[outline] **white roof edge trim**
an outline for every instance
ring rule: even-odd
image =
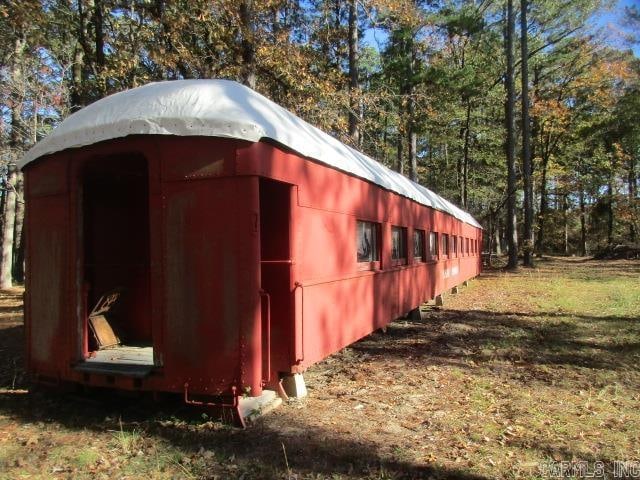
[[[111,95],[95,102],[68,117],[53,132],[30,149],[17,165],[22,168],[39,157],[70,148],[82,147],[102,141],[136,135],[212,136],[259,142],[262,138],[270,139],[302,155],[334,168],[371,182],[419,203],[450,214],[456,218],[475,227],[483,228],[471,215],[435,193],[346,145],[253,90],[236,82],[227,80],[177,80],[153,83]]]

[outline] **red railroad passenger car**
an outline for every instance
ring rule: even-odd
[[[132,390],[181,393],[188,402],[232,397],[235,406],[240,395],[259,397],[266,386],[278,386],[279,378],[296,373],[480,272],[481,227],[471,216],[440,197],[325,134],[259,94],[234,82],[218,80],[194,80],[156,83],[107,97],[70,116],[21,160],[26,180],[27,277],[26,324],[28,369],[38,381],[56,384],[68,383]]]

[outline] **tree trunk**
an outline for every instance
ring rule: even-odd
[[[531,160],[531,188],[534,193],[537,185],[534,184],[533,172],[535,169],[534,163],[536,156],[536,139],[540,130],[539,118],[536,115],[530,118],[531,131],[530,129],[530,153],[529,157]],[[539,87],[541,71],[541,66],[533,66],[532,93],[528,110],[530,115],[532,105],[539,96]],[[538,233],[536,230],[536,222],[538,219],[535,214],[535,207],[533,206],[536,202],[536,195],[532,193],[531,201],[532,205],[532,212],[533,216],[532,221],[532,238],[533,244],[532,257],[538,248]]]
[[[359,113],[360,109],[359,94],[358,55],[358,35],[357,12],[357,4],[356,0],[350,0],[349,5],[349,100],[350,104],[349,117],[349,134],[354,145],[358,145],[360,140],[359,123]]]
[[[409,163],[410,161],[409,170],[409,177],[413,182],[418,182],[417,167],[417,157],[416,153],[417,145],[417,135],[412,124],[409,127],[409,143],[408,141],[409,149]]]
[[[612,174],[611,173],[607,185],[607,195],[608,199],[607,206],[607,241],[609,245],[613,244],[613,230],[614,222],[613,203],[614,199],[613,190],[613,179],[611,178]]]
[[[7,188],[7,177],[0,177],[0,189],[1,187],[0,194],[0,236],[2,231],[2,227],[4,223],[4,219],[3,215],[4,215],[6,201],[8,189]],[[0,239],[1,241],[1,236]]]
[[[488,252],[489,254],[488,263],[490,267],[492,264],[493,242],[495,226],[495,223],[493,214],[490,210],[489,214],[488,219],[489,226],[488,224],[488,233],[486,230],[483,240],[487,241],[488,247]]]
[[[463,160],[462,156],[458,156],[456,164],[456,179],[455,177],[456,182],[458,201],[460,205],[464,208],[463,201],[462,175],[463,165]],[[464,139],[464,132],[461,133]]]
[[[448,144],[446,141],[444,144],[444,152],[443,150],[445,166],[444,164],[445,170],[443,171],[448,172],[449,170],[449,155]],[[448,175],[438,175],[440,176],[438,177],[442,179],[442,184],[441,189],[442,191],[446,191],[447,187],[447,179]]]
[[[528,267],[534,267],[533,256],[533,195],[532,172],[531,149],[531,128],[529,114],[529,95],[528,72],[528,29],[527,18],[528,0],[521,0],[521,16],[520,20],[521,38],[521,76],[522,98],[522,157],[523,173],[524,195],[524,228],[523,237],[524,265]]]
[[[15,218],[16,194],[15,195],[16,173],[16,165],[12,162],[8,168],[7,186],[5,206],[3,214],[2,243],[2,258],[0,264],[0,289],[7,289],[13,286],[12,276],[13,256],[13,249]]]
[[[587,256],[586,237],[586,215],[585,194],[584,189],[581,185],[579,194],[580,210],[581,238],[580,249],[581,256]]]
[[[79,0],[77,3],[78,12],[77,19],[77,44],[74,51],[74,60],[72,68],[72,85],[70,99],[71,103],[70,108],[71,112],[77,111],[83,107],[88,103],[87,94],[84,83],[86,76],[86,69],[93,70],[96,74],[92,50],[88,40],[88,28],[87,9],[93,8],[94,5],[92,1],[88,1],[85,7],[85,0]]]
[[[399,174],[404,174],[404,167],[403,144],[403,136],[399,133],[397,137],[396,153],[397,152],[395,169]]]
[[[70,110],[72,113],[80,109],[85,103],[83,95],[83,70],[84,50],[78,45],[76,45],[74,51],[74,60],[72,68],[72,77],[70,97]]]
[[[629,237],[632,244],[636,244],[637,230],[638,214],[636,202],[636,178],[635,165],[636,159],[634,154],[631,154],[629,160],[628,185],[628,198],[631,215],[631,220],[629,224]]]
[[[542,257],[544,250],[544,235],[545,221],[548,208],[547,181],[547,170],[549,158],[545,156],[542,160],[541,170],[540,193],[540,206],[538,222],[538,234],[536,240],[537,245],[536,249],[538,253],[538,257]]]
[[[513,44],[515,25],[513,9],[513,0],[507,0],[507,18],[505,46],[506,52],[507,71],[505,80],[507,95],[505,108],[507,136],[506,143],[506,154],[508,175],[507,182],[507,216],[506,221],[507,233],[508,261],[507,268],[515,270],[518,266],[518,246],[516,204],[516,179],[515,156],[515,97]]]
[[[24,212],[24,195],[23,191],[24,183],[22,171],[16,173],[16,195],[14,232],[13,245],[13,256],[12,275],[16,282],[22,283],[24,279],[24,238],[23,234]]]
[[[568,196],[565,192],[562,195],[562,210],[563,214],[564,234],[564,254],[567,255],[569,254],[569,238],[568,215]]]
[[[241,75],[241,82],[250,88],[255,89],[256,85],[255,56],[255,30],[253,22],[253,0],[242,0],[239,6],[240,17],[242,38],[241,43],[241,54],[242,58]]]
[[[22,35],[18,33],[14,45],[14,52],[11,76],[12,81],[11,96],[11,129],[10,142],[11,154],[7,169],[7,173],[2,230],[2,247],[0,263],[0,289],[11,288],[13,284],[12,279],[14,232],[16,208],[16,188],[17,170],[15,162],[22,148],[24,141],[21,135],[23,128],[22,115],[23,101],[22,94],[23,88],[22,63],[23,53],[26,42]]]
[[[464,141],[461,178],[461,195],[460,193],[462,209],[466,209],[468,206],[468,170],[469,162],[470,140],[470,128],[471,106],[471,102],[467,99],[464,137]]]
[[[102,0],[94,0],[94,17],[93,15],[95,32],[95,46],[97,82],[100,94],[101,97],[106,95],[106,80],[104,77],[105,62],[104,43],[103,22],[104,24],[103,16],[104,14]]]
[[[408,89],[408,120],[407,124],[408,142],[409,152],[408,150],[409,164],[409,179],[416,182],[418,181],[417,170],[417,158],[416,154],[417,142],[417,134],[415,130],[415,102],[413,98],[413,87],[411,84]]]

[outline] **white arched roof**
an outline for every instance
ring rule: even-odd
[[[480,227],[479,223],[469,214],[433,192],[346,145],[306,122],[260,94],[236,82],[225,80],[179,80],[154,83],[108,96],[69,116],[49,135],[27,152],[18,164],[21,168],[41,156],[70,148],[79,147],[111,139],[140,134],[161,135],[225,137],[257,142],[265,138],[273,140],[309,158],[374,183],[424,205],[446,212],[471,225]]]

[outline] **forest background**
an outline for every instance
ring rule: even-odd
[[[640,10],[637,1],[571,0],[41,0],[0,0],[0,206],[1,212],[0,289],[22,281],[24,273],[23,179],[15,164],[25,152],[73,112],[109,94],[155,81],[198,78],[225,78],[241,81],[318,127],[470,211],[485,226],[485,251],[508,252],[509,266],[533,265],[536,254],[553,253],[587,255],[617,244],[637,244],[640,232],[639,169],[640,139],[640,63],[639,58]]]

